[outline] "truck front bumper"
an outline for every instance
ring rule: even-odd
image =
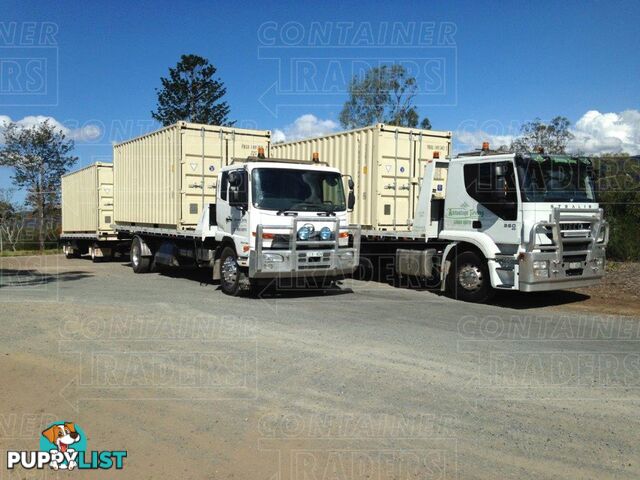
[[[359,261],[357,248],[341,248],[336,250],[300,250],[296,251],[286,250],[268,250],[260,252],[252,251],[249,256],[249,274],[250,278],[303,277],[338,277],[351,274],[357,266]]]
[[[339,277],[352,274],[359,263],[360,239],[361,231],[359,226],[341,227],[338,218],[329,218],[323,221],[332,223],[332,240],[321,240],[317,239],[304,241],[297,239],[298,225],[307,222],[317,221],[317,218],[296,217],[293,221],[293,228],[285,227],[289,236],[288,249],[279,249],[263,248],[263,230],[282,228],[282,226],[265,226],[259,225],[257,229],[255,249],[249,252],[249,278],[324,278]],[[351,240],[350,246],[340,246],[340,232],[348,232]]]
[[[597,284],[604,277],[605,265],[605,252],[609,234],[608,224],[604,221],[602,209],[582,209],[554,208],[550,220],[546,222],[539,222],[532,227],[526,252],[518,254],[519,274],[519,290],[529,292],[585,287]]]
[[[585,287],[598,284],[604,275],[605,259],[605,245],[596,245],[585,261],[572,261],[563,257],[557,252],[528,252],[520,254],[519,269],[519,290],[526,292],[543,291]]]

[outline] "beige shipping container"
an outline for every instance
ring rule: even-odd
[[[421,180],[426,162],[437,158],[444,159],[450,157],[452,132],[446,131],[434,131],[377,124],[372,126],[310,139],[271,145],[271,156],[280,158],[311,159],[313,152],[319,152],[320,160],[340,169],[343,174],[352,175],[355,185],[356,205],[350,217],[350,223],[361,225],[364,229],[405,230],[409,229],[416,210]]]
[[[116,234],[111,227],[113,215],[114,192],[113,177],[113,165],[109,163],[98,162],[71,173],[61,176],[61,187],[62,235],[69,234],[86,234],[90,236],[96,235],[103,237]]]
[[[117,186],[114,217],[116,224],[187,230],[196,228],[204,205],[215,202],[218,176],[221,167],[230,164],[234,158],[244,158],[257,155],[259,146],[268,151],[271,132],[263,130],[253,130],[178,122],[173,125],[114,146],[114,179]]]

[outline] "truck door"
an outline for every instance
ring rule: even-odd
[[[478,231],[483,232],[490,236],[496,244],[519,244],[522,224],[514,165],[512,161],[502,161],[463,164],[464,187],[467,195],[457,195],[461,205],[454,205],[448,201],[445,213],[446,229]]]
[[[243,168],[224,172],[221,179],[221,188],[225,188],[224,192],[227,200],[222,198],[222,190],[221,193],[221,200],[217,207],[217,213],[218,227],[233,237],[242,237],[245,241],[248,237],[248,209],[249,189],[248,172]]]

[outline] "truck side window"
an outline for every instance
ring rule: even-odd
[[[227,173],[226,171],[222,173],[219,187],[220,191],[220,199],[226,201],[228,197],[227,195],[228,187],[228,171]]]
[[[501,162],[497,163],[481,163],[464,165],[464,178],[466,191],[476,201],[499,217],[505,220],[517,220],[517,195],[514,168],[512,162]]]

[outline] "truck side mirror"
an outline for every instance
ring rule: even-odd
[[[355,205],[355,200],[356,202],[355,195],[353,190],[352,188],[349,192],[348,196],[347,207],[349,211],[352,211]]]
[[[355,190],[354,189],[354,182],[352,178],[350,177],[348,181],[348,186],[351,191]]]
[[[507,178],[506,178],[510,171],[509,166],[502,163],[496,163],[493,167],[494,180],[493,185],[492,197],[497,201],[504,201],[507,197],[507,186],[508,188]]]
[[[232,206],[237,207],[243,210],[248,210],[248,195],[246,177],[247,177],[246,172],[233,171],[229,173],[229,205]]]

